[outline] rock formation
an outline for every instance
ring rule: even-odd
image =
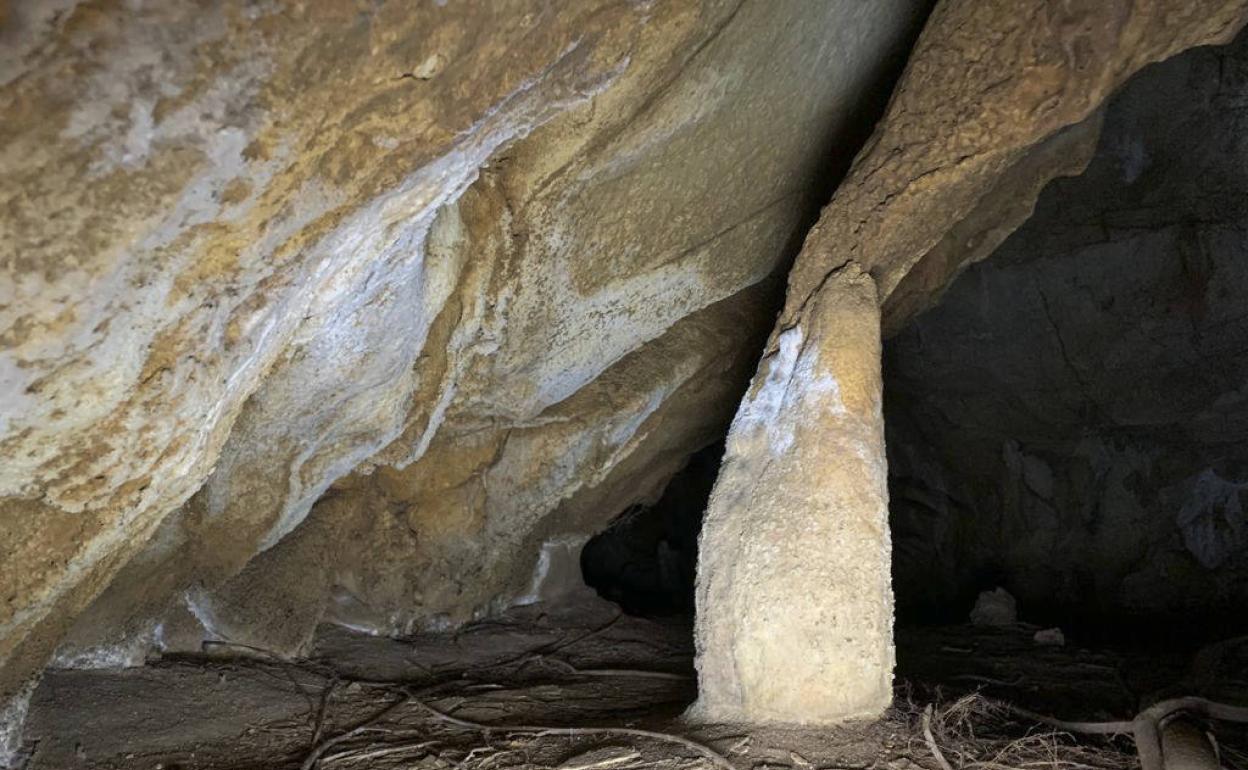
[[[762,363],[730,431],[721,479],[712,497],[700,548],[697,620],[700,718],[822,723],[838,717],[879,714],[890,699],[891,643],[891,591],[878,585],[890,562],[886,502],[874,489],[874,469],[884,467],[884,443],[865,426],[880,419],[865,402],[840,412],[810,380],[784,374],[779,383],[782,403],[766,421],[776,426],[819,424],[824,430],[794,431],[780,454],[801,457],[804,468],[796,477],[785,463],[767,463],[769,444],[757,440],[758,401],[768,396],[784,366],[835,382],[842,369],[819,359],[843,323],[846,335],[874,348],[858,327],[872,317],[865,309],[847,320],[841,316],[861,292],[845,290],[844,275],[862,275],[876,287],[885,333],[899,328],[910,315],[934,301],[954,275],[988,254],[1029,215],[1040,190],[1050,179],[1082,170],[1096,143],[1101,102],[1139,68],[1195,45],[1228,42],[1248,17],[1248,4],[1240,0],[1193,5],[1182,0],[1092,3],[945,0],[934,9],[882,121],[808,236],[790,275],[786,304],[768,343]],[[879,376],[859,361],[850,370],[878,390]],[[803,554],[798,565],[774,558],[774,550]],[[802,543],[805,532],[824,537],[814,550]],[[740,495],[738,467],[747,469],[747,495]],[[751,526],[760,511],[778,526]],[[766,634],[750,633],[762,621],[773,625]],[[846,466],[858,466],[858,476],[846,479]],[[769,558],[778,569],[766,574]]]
[[[323,617],[383,632],[471,617],[528,590],[542,541],[569,532],[591,533],[632,502],[653,498],[688,454],[723,434],[774,311],[771,281],[875,115],[927,9],[921,2],[598,1],[569,3],[517,2],[124,4],[26,1],[5,6],[0,61],[0,265],[0,587],[0,692],[12,692],[49,658],[80,665],[140,658],[145,645],[193,646],[206,635],[297,653]]]
[[[850,717],[877,716],[891,703],[893,659],[887,487],[881,395],[879,302],[874,281],[851,264],[827,277],[805,323],[779,333],[777,352],[763,362],[758,382],[748,393],[732,425],[723,464],[707,512],[700,541],[697,586],[699,698],[693,715],[708,720],[823,724]]]
[[[653,501],[692,453],[718,440],[737,413],[703,545],[699,613],[704,717],[817,722],[878,711],[887,700],[891,647],[879,359],[880,329],[893,333],[1020,224],[1049,179],[1082,170],[1096,143],[1099,105],[1137,69],[1195,45],[1228,41],[1244,20],[1246,0],[942,1],[933,12],[882,121],[804,243],[776,327],[767,341],[791,257],[881,109],[930,5],[912,0],[503,0],[116,3],[111,0],[18,0],[0,6],[0,699],[20,692],[43,665],[110,665],[139,660],[148,648],[187,649],[210,637],[298,655],[324,620],[380,634],[456,623],[542,591],[543,555],[571,548],[631,505]],[[782,694],[773,676],[783,658],[788,678],[843,676]],[[819,637],[831,605],[845,602],[844,637]],[[779,607],[769,632],[753,609],[813,595],[810,608]],[[725,628],[728,608],[745,608],[748,634]],[[781,549],[794,569],[767,574],[768,550]],[[764,349],[755,385],[740,399]]]

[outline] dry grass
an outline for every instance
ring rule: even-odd
[[[953,770],[1127,770],[1139,767],[1130,737],[1103,738],[1071,734],[1030,724],[1016,716],[1008,707],[973,693],[949,703],[923,707],[911,701],[899,705],[906,710],[914,726],[912,742],[922,746],[939,766]]]

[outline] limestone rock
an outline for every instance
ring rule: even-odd
[[[850,265],[828,277],[806,324],[781,333],[779,352],[765,361],[732,423],[722,467],[704,521],[699,550],[696,628],[699,698],[692,715],[703,720],[811,724],[878,715],[890,702],[894,660],[886,471],[879,354],[880,336],[878,296],[871,278]]]
[[[1030,214],[1036,195],[1051,178],[1080,172],[1094,149],[1097,130],[1096,110],[1134,71],[1193,46],[1229,42],[1245,21],[1248,5],[1244,0],[1217,0],[1197,5],[1181,0],[1114,0],[1110,2],[1053,3],[1042,0],[946,0],[934,9],[881,123],[809,236],[794,269],[779,329],[793,324],[827,272],[852,259],[877,280],[884,305],[886,335],[894,332],[917,311],[932,304],[946,285],[968,264],[985,257]]]
[[[1065,636],[1061,628],[1054,627],[1036,631],[1033,636],[1033,640],[1037,645],[1044,646],[1051,646],[1060,647],[1065,645]]]
[[[439,617],[461,621],[526,591],[542,542],[566,534],[588,534],[633,501],[651,495],[691,452],[721,435],[774,310],[772,277],[827,190],[826,163],[848,160],[923,16],[923,3],[693,0],[221,3],[111,4],[17,0],[0,17],[0,451],[0,690],[11,693],[68,635],[67,656],[145,634],[164,613],[180,644],[194,644],[196,633],[298,652],[327,609],[388,632]]]
[[[543,543],[594,531],[631,503],[651,499],[692,452],[722,436],[775,313],[776,277],[887,89],[927,5],[909,0],[649,0],[400,2],[140,3],[16,0],[0,16],[0,587],[0,695],[15,693],[46,660],[131,659],[134,640],[193,645],[206,635],[296,654],[327,617],[384,634],[485,613],[527,592]],[[1228,40],[1243,19],[1244,0],[1071,3],[946,0],[937,6],[886,117],[799,257],[768,359],[796,338],[836,352],[837,331],[806,313],[842,311],[816,297],[838,269],[879,290],[886,327],[895,328],[1019,223],[1048,178],[1082,169],[1096,138],[1095,108],[1136,69],[1195,44]],[[763,433],[796,446],[813,443],[789,414]],[[887,689],[887,648],[875,647],[866,675],[873,693]],[[888,593],[875,562],[863,568],[880,601]],[[854,338],[874,351],[879,335],[857,324]]]

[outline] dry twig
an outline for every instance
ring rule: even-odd
[[[943,770],[952,770],[951,766],[944,756],[936,742],[932,732],[931,725],[933,706],[929,703],[924,710],[922,720],[925,741],[929,750]]]

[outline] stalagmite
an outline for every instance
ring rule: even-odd
[[[693,713],[698,717],[756,722],[817,723],[853,716],[877,716],[890,702],[893,659],[889,532],[881,395],[879,306],[874,280],[851,263],[831,274],[795,324],[777,335],[775,352],[765,360],[733,423],[719,480],[708,510],[700,547],[697,626],[700,696]]]

